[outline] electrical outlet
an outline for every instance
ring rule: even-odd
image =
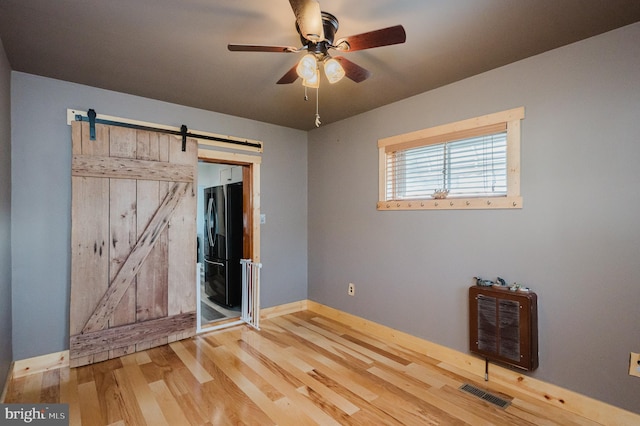
[[[355,292],[355,285],[353,283],[349,283],[348,288],[348,295],[353,296],[354,296]]]
[[[640,353],[635,353],[631,352],[630,357],[629,375],[640,377]]]

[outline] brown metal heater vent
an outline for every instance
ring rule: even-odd
[[[469,289],[469,305],[470,347],[471,352],[479,355],[489,360],[531,371],[538,367],[537,295],[532,292],[513,292],[507,289],[496,289],[491,287],[473,286]]]

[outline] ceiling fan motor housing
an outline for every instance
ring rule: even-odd
[[[327,12],[322,11],[321,13],[324,35],[324,39],[317,42],[317,43],[307,39],[302,35],[298,24],[296,22],[296,30],[300,35],[301,43],[306,46],[309,53],[314,53],[320,61],[321,60],[328,56],[328,49],[333,46],[334,37],[339,27],[339,21],[335,16]]]

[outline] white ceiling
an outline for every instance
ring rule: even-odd
[[[20,71],[305,130],[314,128],[315,91],[309,91],[310,101],[304,101],[304,90],[299,80],[289,85],[275,85],[276,81],[300,59],[299,53],[229,52],[227,43],[301,46],[293,13],[287,0],[54,0],[0,0],[0,36],[12,69]],[[360,84],[345,78],[333,86],[323,79],[319,93],[320,116],[323,124],[331,123],[548,50],[640,21],[640,0],[320,0],[321,9],[335,15],[341,23],[336,38],[402,24],[407,34],[407,43],[343,54],[350,60],[371,71],[372,76]]]

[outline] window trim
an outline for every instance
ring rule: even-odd
[[[520,209],[524,205],[520,191],[520,124],[524,116],[524,107],[512,109],[407,133],[378,140],[379,158],[379,191],[377,209],[382,210],[486,209]],[[386,200],[387,175],[386,170],[386,156],[387,152],[427,145],[485,134],[490,130],[499,128],[506,125],[507,137],[507,195],[503,196],[459,198],[455,197],[440,199],[429,198],[406,200]]]

